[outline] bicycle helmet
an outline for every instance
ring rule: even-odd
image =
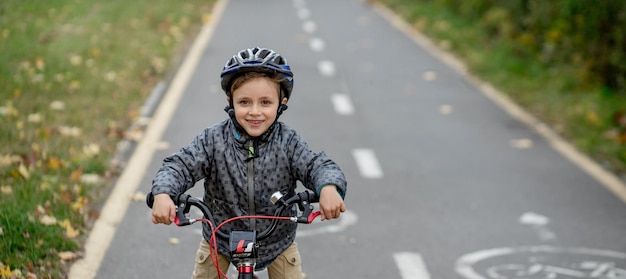
[[[231,84],[234,78],[246,72],[261,72],[274,73],[276,72],[282,74],[285,78],[281,85],[282,90],[285,98],[289,99],[293,88],[293,74],[290,67],[282,56],[271,49],[255,47],[255,48],[242,50],[227,61],[221,73],[221,87],[227,95],[230,93]]]

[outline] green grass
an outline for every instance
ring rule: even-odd
[[[65,278],[68,257],[77,256],[91,223],[98,215],[97,209],[110,180],[115,178],[115,169],[110,164],[118,142],[126,137],[125,132],[138,115],[142,104],[154,86],[177,66],[176,58],[184,51],[204,21],[208,19],[213,1],[190,0],[182,2],[160,1],[107,1],[67,0],[38,1],[30,0],[9,0],[0,3],[0,251],[0,278],[23,277],[30,273],[40,278]]]
[[[494,36],[494,32],[506,32],[510,26],[495,13],[493,17],[485,17],[481,19],[466,19],[433,1],[378,0],[402,17],[416,29],[430,37],[436,43],[443,46],[465,63],[471,73],[481,79],[490,83],[527,110],[548,124],[565,138],[609,170],[620,176],[626,175],[626,123],[620,124],[615,119],[626,111],[626,92],[608,92],[601,84],[590,82],[584,78],[585,72],[575,59],[569,64],[558,64],[527,52],[526,45],[532,43],[522,40],[513,41],[503,36]]]

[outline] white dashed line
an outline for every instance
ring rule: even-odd
[[[429,279],[430,275],[427,270],[426,266],[421,255],[416,253],[403,252],[394,254],[394,258],[397,266],[400,272],[402,279]]]
[[[320,61],[318,64],[318,68],[320,72],[323,76],[330,77],[334,76],[336,72],[335,66],[333,62],[324,60],[326,61]]]
[[[304,8],[305,4],[305,1],[303,0],[294,0],[293,3],[295,8],[300,9],[300,8]]]
[[[325,44],[323,40],[319,38],[315,37],[309,41],[309,45],[312,50],[316,52],[320,52],[324,50],[325,46]]]
[[[298,17],[302,20],[308,19],[309,18],[311,14],[309,10],[305,8],[302,8],[297,11]]]
[[[361,174],[364,178],[375,179],[383,177],[383,173],[379,163],[373,151],[369,149],[355,149],[352,153]]]
[[[350,115],[354,113],[354,108],[350,99],[348,95],[344,94],[334,94],[331,98],[333,104],[336,112],[341,115]]]
[[[308,33],[313,33],[317,30],[317,26],[315,22],[311,21],[305,21],[303,25],[303,30]]]

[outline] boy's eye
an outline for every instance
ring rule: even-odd
[[[264,105],[270,105],[272,102],[269,100],[263,100],[262,103]]]

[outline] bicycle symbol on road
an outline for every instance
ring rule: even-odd
[[[614,251],[582,248],[564,248],[549,246],[527,246],[523,247],[508,247],[479,251],[464,255],[456,262],[456,271],[466,279],[554,279],[577,278],[622,279],[626,279],[626,254]]]

